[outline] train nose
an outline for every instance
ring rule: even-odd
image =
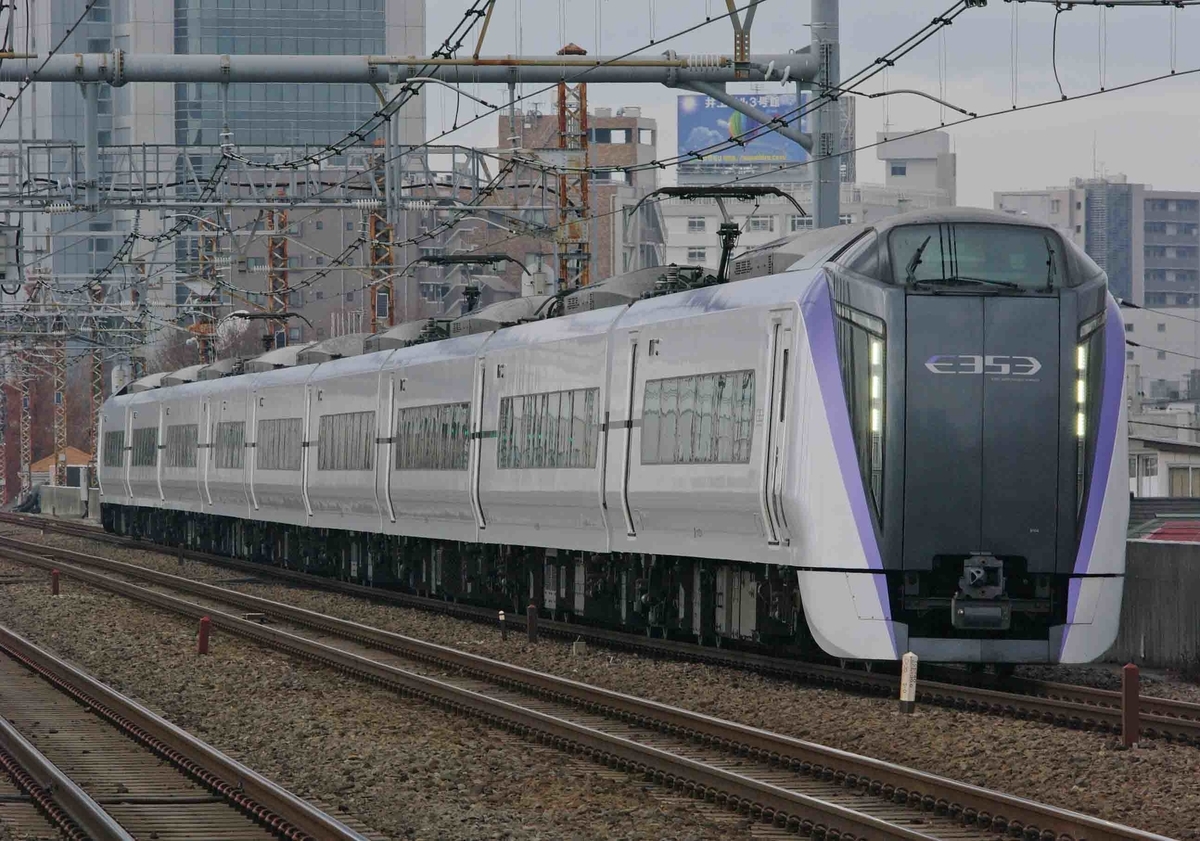
[[[903,565],[905,571],[943,573],[947,586],[956,589],[960,581],[972,590],[990,567],[966,562],[973,557],[986,556],[999,559],[1012,571],[1053,574],[1056,565],[1059,419],[1059,298],[1027,292],[1014,295],[913,294],[907,297]]]

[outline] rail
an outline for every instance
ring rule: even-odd
[[[436,665],[447,674],[461,674],[568,707],[674,737],[729,755],[758,761],[767,769],[782,769],[866,794],[879,812],[880,798],[901,809],[887,820],[838,804],[835,798],[812,797],[773,781],[769,771],[753,776],[750,770],[720,767],[719,762],[702,762],[652,743],[654,739],[621,736],[572,719],[559,708],[549,713],[533,709],[527,700],[514,700],[440,676],[436,678],[377,661],[371,657],[253,621],[74,565],[82,553],[51,548],[51,559],[13,547],[11,538],[0,539],[0,554],[34,566],[59,568],[65,575],[188,617],[209,616],[214,626],[288,652],[485,719],[568,750],[647,775],[694,795],[745,811],[759,819],[806,832],[820,826],[846,837],[915,839],[941,837],[939,822],[986,833],[1000,831],[1029,838],[1149,841],[1160,836],[899,766],[519,667],[285,604],[120,562],[87,556],[85,563],[164,587],[280,619],[338,638]],[[914,829],[913,810],[931,823]]]
[[[917,701],[967,711],[1030,719],[1065,727],[1120,733],[1121,693],[1087,686],[1024,679],[985,681],[955,674],[953,670],[922,666],[926,678],[918,684]],[[818,663],[739,650],[717,649],[675,640],[652,639],[634,634],[578,624],[539,619],[540,633],[659,656],[753,671],[812,684],[882,696],[895,695],[898,684],[895,675],[852,670]],[[134,549],[166,551],[191,560],[389,604],[434,612],[492,625],[496,623],[496,610],[339,581],[312,574],[197,551],[162,546],[107,533],[96,527],[26,515],[0,513],[0,522],[52,531]],[[1200,704],[1141,695],[1141,737],[1200,746]]]

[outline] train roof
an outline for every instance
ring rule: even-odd
[[[245,373],[265,373],[273,370],[328,362],[346,357],[416,346],[439,334],[457,337],[492,332],[506,326],[547,318],[553,296],[528,296],[497,302],[460,317],[406,322],[379,334],[355,334],[273,350],[249,360],[220,361],[210,366],[195,366],[145,377],[127,386],[123,393],[133,393],[177,384]],[[1104,271],[1077,245],[1051,225],[1023,216],[982,208],[949,207],[911,211],[886,217],[874,222],[803,231],[745,250],[731,260],[730,283],[783,273],[811,270],[864,249],[848,247],[873,232],[877,243],[886,243],[886,235],[895,228],[916,225],[957,224],[991,224],[1042,229],[1063,242],[1068,276],[1089,279],[1103,277]],[[560,312],[567,316],[649,300],[661,277],[670,272],[692,274],[704,271],[700,266],[662,266],[637,270],[605,280],[566,295]]]

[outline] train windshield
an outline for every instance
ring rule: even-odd
[[[918,287],[989,287],[997,289],[1050,291],[1066,283],[1062,243],[1056,235],[1044,229],[1014,225],[979,223],[944,223],[898,227],[890,233],[890,254],[895,282]]]

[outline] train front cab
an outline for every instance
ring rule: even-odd
[[[1124,571],[1124,539],[1128,510],[1125,464],[1124,329],[1101,269],[1051,229],[972,210],[872,231],[827,269],[805,297],[806,340],[827,412],[807,435],[829,435],[839,459],[824,472],[839,471],[848,492],[817,504],[841,509],[855,546],[835,551],[847,573],[809,571],[797,560],[809,627],[825,649],[853,657],[878,646],[879,627],[887,628],[898,654],[911,650],[928,660],[952,662],[1085,662],[1100,656],[1116,636]]]

